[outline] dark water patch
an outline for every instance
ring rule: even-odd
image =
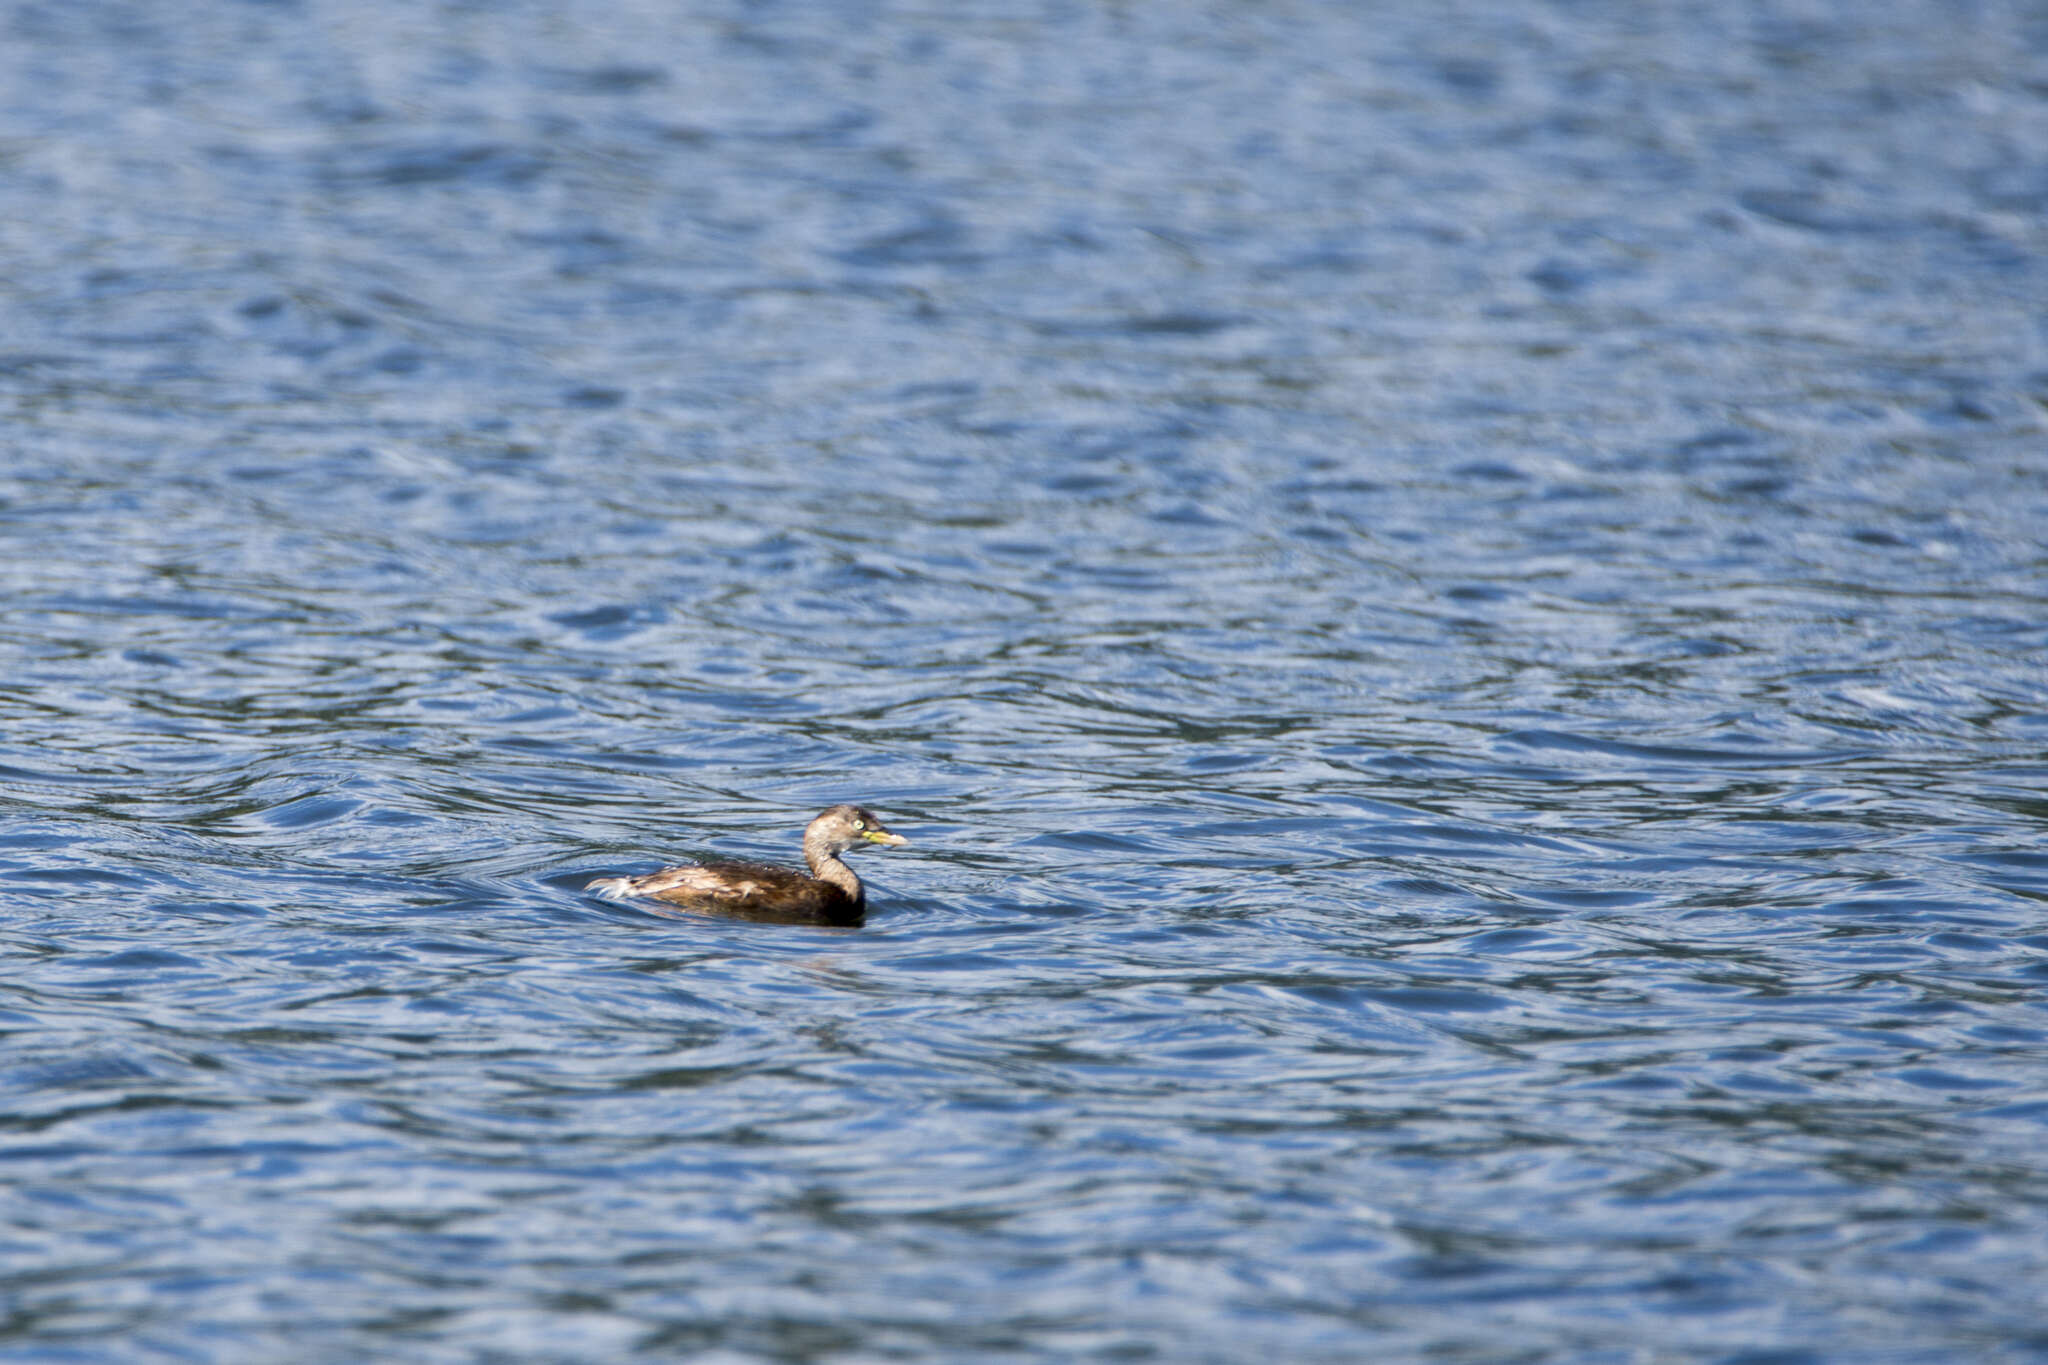
[[[1724,747],[1712,747],[1640,744],[1587,735],[1543,730],[1521,730],[1502,736],[1500,743],[1536,749],[1550,749],[1609,758],[1640,760],[1648,763],[1687,766],[1702,765],[1811,766],[1854,759],[1864,755],[1849,751],[1782,752],[1739,748],[1733,740]]]
[[[420,142],[409,145],[358,148],[318,169],[317,175],[327,189],[345,190],[357,184],[398,188],[467,183],[500,188],[520,187],[542,175],[549,165],[547,157],[534,149],[488,142]]]

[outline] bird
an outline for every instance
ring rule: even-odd
[[[585,888],[608,900],[650,899],[696,912],[755,921],[852,927],[865,921],[865,892],[861,882],[839,854],[865,843],[893,848],[910,841],[886,828],[872,812],[858,805],[838,804],[824,810],[804,829],[803,850],[810,875],[780,866],[736,861],[673,865],[643,876],[597,878]]]

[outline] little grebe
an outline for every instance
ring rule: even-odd
[[[910,841],[886,829],[867,809],[843,803],[827,809],[808,824],[802,844],[810,875],[775,866],[740,861],[670,866],[645,876],[602,878],[591,881],[585,888],[611,900],[654,899],[695,911],[736,918],[787,923],[855,926],[864,921],[865,891],[852,869],[838,857],[844,851],[863,843],[897,847]]]

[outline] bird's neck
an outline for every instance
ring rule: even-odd
[[[857,904],[865,898],[862,885],[850,866],[841,861],[834,851],[820,844],[815,844],[807,840],[804,853],[813,876],[837,887]]]

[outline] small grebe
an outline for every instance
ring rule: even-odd
[[[585,888],[613,901],[645,898],[667,902],[694,911],[744,919],[789,923],[854,926],[863,922],[866,898],[861,882],[839,854],[862,843],[896,847],[910,841],[886,829],[867,809],[843,803],[827,809],[808,824],[802,844],[810,875],[781,867],[747,862],[724,862],[670,866],[645,876],[602,878],[591,881]]]

